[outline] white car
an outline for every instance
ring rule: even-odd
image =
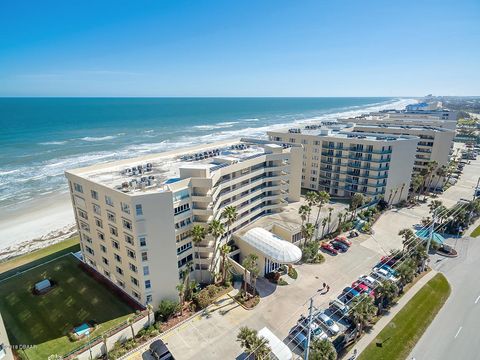
[[[370,276],[366,275],[364,275],[360,277],[359,280],[372,289],[379,285],[379,281]]]
[[[319,312],[316,316],[316,319],[320,324],[324,326],[331,335],[335,335],[339,333],[340,329],[338,325],[327,315],[323,312]]]
[[[381,280],[389,280],[395,282],[399,281],[398,280],[397,278],[392,275],[387,271],[384,269],[375,269],[371,274],[371,275],[374,279]]]
[[[321,340],[328,339],[328,335],[323,331],[319,324],[314,321],[312,321],[310,325],[311,334],[312,336]],[[308,318],[306,318],[302,317],[300,321],[297,323],[297,327],[305,334],[307,334],[308,330],[307,324],[308,322]]]
[[[349,310],[349,309],[348,305],[344,304],[343,302],[338,299],[333,299],[329,304],[334,313],[338,313],[338,314],[343,316],[348,314]]]

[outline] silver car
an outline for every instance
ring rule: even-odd
[[[338,325],[327,315],[323,312],[319,312],[316,316],[316,318],[317,322],[324,326],[331,335],[335,335],[339,333],[340,329]]]

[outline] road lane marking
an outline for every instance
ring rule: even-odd
[[[453,337],[456,338],[457,338],[457,337],[460,333],[462,329],[462,327],[460,326],[455,336]]]
[[[478,303],[480,299],[480,294],[475,301],[475,305],[476,304]]]

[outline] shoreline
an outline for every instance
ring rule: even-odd
[[[5,212],[0,220],[0,261],[4,261],[10,258],[18,256],[62,241],[72,236],[77,232],[72,208],[69,194],[63,193],[40,198],[35,200],[18,206],[10,210]]]

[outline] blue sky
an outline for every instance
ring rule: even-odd
[[[448,95],[480,95],[480,0],[435,1],[318,0],[312,1],[257,0],[227,1],[178,0],[164,1],[52,1],[3,1],[0,6],[0,96],[410,96],[430,93]]]

